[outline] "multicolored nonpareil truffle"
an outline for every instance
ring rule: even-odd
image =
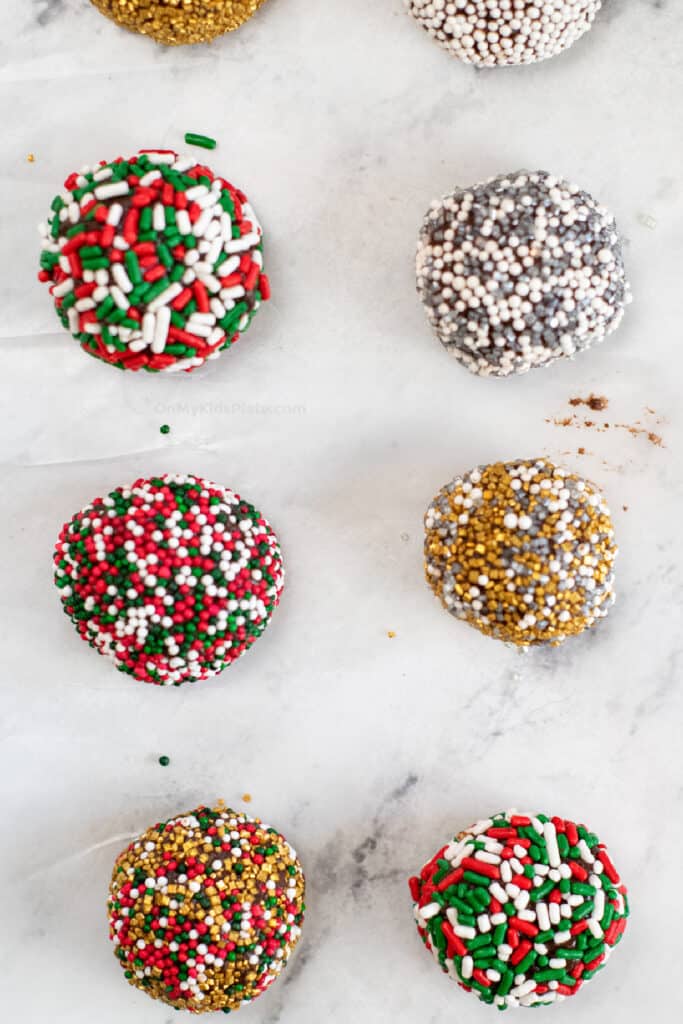
[[[235,343],[271,290],[263,268],[262,228],[244,193],[192,157],[156,150],[141,152],[127,160],[122,158],[71,174],[65,181],[65,191],[53,200],[50,220],[41,226],[42,244],[39,279],[48,283],[60,321],[88,354],[124,370],[192,371]]]
[[[479,66],[522,65],[544,60],[557,55],[568,48],[589,30],[602,5],[602,0],[404,0],[408,10],[428,34],[450,53],[465,62]]]
[[[458,834],[410,882],[417,928],[425,944],[443,970],[463,988],[499,1009],[542,1006],[576,994],[604,965],[625,929],[629,912],[627,893],[603,843],[584,826],[558,817],[509,811],[491,816]]]
[[[270,525],[253,506],[228,489],[193,476],[166,475],[138,481],[97,498],[62,527],[54,554],[55,580],[65,610],[83,640],[115,662],[118,669],[144,682],[161,685],[177,685],[213,677],[242,655],[262,635],[279,601],[285,580],[279,543]]]
[[[472,372],[481,376],[504,377],[547,365],[560,358],[586,350],[616,329],[631,298],[623,261],[621,240],[613,216],[579,187],[543,171],[521,171],[495,178],[471,188],[459,188],[430,206],[418,239],[416,264],[417,290],[433,330],[448,352]]]
[[[577,635],[606,615],[614,600],[613,564],[617,553],[609,510],[601,492],[592,484],[542,458],[481,466],[445,485],[430,504],[425,517],[425,569],[427,582],[448,612],[487,635],[523,647],[534,645],[558,645],[571,636]]]
[[[236,30],[256,13],[266,0],[124,0],[90,0],[99,11],[122,27],[150,37],[158,42],[170,46],[208,42],[220,35]]]
[[[219,805],[213,808],[203,806],[147,829],[120,854],[115,863],[109,893],[108,912],[111,937],[117,957],[131,985],[176,1008],[196,1013],[235,1010],[261,995],[278,977],[299,939],[304,915],[304,876],[295,851],[281,834],[251,817]]]

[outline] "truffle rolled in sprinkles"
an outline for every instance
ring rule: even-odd
[[[160,43],[170,46],[194,44],[208,42],[221,35],[235,30],[251,18],[266,0],[124,0],[91,0],[94,6],[104,15],[124,28],[150,37]]]
[[[257,998],[279,977],[300,937],[304,913],[304,876],[295,851],[282,835],[259,820],[220,805],[213,807],[202,806],[149,828],[121,852],[114,865],[108,900],[109,929],[116,956],[130,984],[172,1007],[197,1013],[221,1010],[228,1013]]]
[[[622,242],[613,216],[584,190],[544,171],[519,171],[467,188],[460,188],[432,203],[419,234],[416,261],[417,290],[431,326],[447,351],[470,371],[481,376],[505,377],[549,364],[558,359],[587,350],[616,329],[631,298],[622,255]]]
[[[241,656],[263,633],[279,601],[284,584],[284,570],[278,539],[263,515],[232,491],[195,476],[165,475],[123,486],[94,501],[62,527],[54,554],[55,579],[65,611],[83,640],[114,662],[119,670],[149,684],[177,685],[213,677]]]
[[[614,600],[613,563],[618,551],[608,506],[601,492],[590,483],[542,458],[481,466],[449,482],[434,498],[425,515],[425,578],[446,611],[487,635],[521,647],[536,645],[556,646],[590,627],[606,615]]]
[[[583,825],[555,816],[509,812],[493,815],[454,836],[410,882],[416,923],[422,940],[444,972],[479,999],[502,1010],[512,1007],[538,1007],[575,995],[604,965],[623,935],[629,913],[628,893],[603,843]]]
[[[554,57],[569,47],[590,29],[602,5],[602,0],[405,0],[406,7],[423,29],[448,52],[463,61],[481,67],[528,64]]]
[[[262,228],[245,194],[191,156],[180,156],[172,151],[143,151],[126,160],[122,158],[71,174],[65,181],[65,191],[53,200],[51,218],[41,226],[42,241],[39,280],[48,284],[59,320],[88,354],[121,369],[176,372],[192,371],[234,344],[271,292],[263,267]]]

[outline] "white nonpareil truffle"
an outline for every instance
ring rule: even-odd
[[[425,31],[450,53],[467,63],[483,66],[517,65],[532,63],[553,57],[570,47],[590,28],[602,5],[602,0],[405,0],[408,10]]]

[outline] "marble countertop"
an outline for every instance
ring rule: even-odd
[[[309,912],[300,949],[281,983],[243,1014],[252,1023],[491,1021],[493,1011],[458,992],[420,949],[405,879],[458,827],[503,806],[533,807],[586,820],[609,844],[632,894],[632,924],[606,972],[579,997],[546,1012],[574,1024],[672,1018],[666,976],[679,977],[681,886],[673,886],[683,840],[681,721],[681,262],[683,251],[680,114],[683,7],[674,0],[609,0],[592,32],[564,56],[540,66],[480,73],[449,58],[410,22],[399,0],[270,0],[242,31],[206,47],[172,51],[118,30],[84,0],[4,0],[0,17],[4,269],[1,292],[3,521],[0,540],[3,685],[0,689],[4,1018],[18,1024],[171,1024],[175,1014],[123,984],[106,937],[105,900],[112,860],[132,832],[198,802],[254,796],[249,808],[287,832],[307,870]],[[152,145],[181,147],[185,130],[207,131],[221,140],[213,164],[248,192],[265,226],[274,296],[237,348],[205,371],[184,379],[122,374],[83,356],[57,323],[46,292],[35,281],[39,242],[35,227],[67,173],[85,163]],[[51,586],[51,547],[62,522],[97,493],[161,470],[197,472],[238,489],[262,508],[282,537],[289,575],[283,603],[256,649],[213,682],[169,691],[130,682],[78,641]],[[524,166],[552,170],[589,189],[614,211],[627,242],[626,259],[635,298],[618,333],[590,354],[502,383],[474,378],[447,357],[430,333],[414,293],[412,249],[428,201],[453,187]],[[618,603],[604,625],[558,650],[517,654],[448,618],[421,580],[422,512],[443,482],[476,463],[544,453],[601,484],[611,502],[619,538]],[[592,392],[609,397],[608,428],[555,424],[575,412],[568,399]]]

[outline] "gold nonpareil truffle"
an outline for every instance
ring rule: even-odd
[[[149,36],[159,42],[169,46],[193,44],[207,42],[225,33],[236,30],[251,17],[266,0],[91,0],[95,7],[103,14],[124,28]]]

